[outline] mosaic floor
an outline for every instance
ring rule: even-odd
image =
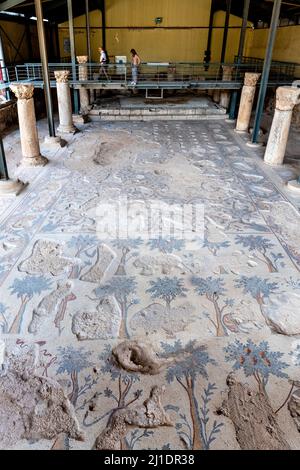
[[[0,379],[0,444],[2,448],[29,449],[89,449],[93,448],[142,449],[300,449],[300,199],[290,199],[273,175],[225,122],[165,122],[86,124],[79,133],[67,138],[68,145],[58,150],[41,149],[51,162],[44,168],[19,169],[20,145],[17,132],[8,135],[4,141],[11,174],[29,182],[27,189],[17,198],[0,200],[0,330],[8,351]],[[97,233],[97,208],[104,203],[112,203],[125,196],[140,203],[155,200],[169,204],[198,204],[204,206],[204,240],[194,240],[192,244],[179,239],[157,238],[146,240],[139,238],[102,240]],[[138,369],[126,367],[112,349],[128,340],[132,349],[123,359]],[[40,138],[46,133],[45,122],[39,122]]]

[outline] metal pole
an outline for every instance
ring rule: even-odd
[[[208,36],[207,45],[207,49],[205,52],[204,62],[208,65],[211,60],[211,47],[212,39],[213,27],[213,23],[215,11],[215,0],[212,0],[210,13],[209,26]],[[208,70],[208,68],[205,69]]]
[[[8,83],[8,78],[7,71],[5,63],[4,51],[3,46],[1,34],[1,29],[0,32],[0,67],[2,70],[2,75],[4,82]],[[6,92],[6,98],[9,99],[10,97],[9,93],[9,89],[7,89]]]
[[[243,20],[241,32],[239,45],[238,54],[237,65],[241,64],[244,51],[247,27],[249,13],[250,3],[251,0],[244,0]],[[229,114],[229,119],[235,119],[237,101],[238,93],[236,90],[232,95]]]
[[[42,65],[45,98],[47,113],[49,133],[49,137],[55,137],[55,130],[53,112],[53,108],[51,92],[49,72],[48,65],[48,59],[46,45],[45,33],[42,8],[41,0],[35,0],[35,8],[37,20],[37,26],[39,46]]]
[[[73,15],[72,0],[67,0],[68,10],[69,29],[70,41],[71,60],[72,64],[72,75],[73,81],[76,81],[76,64],[75,45],[74,30]],[[74,106],[74,110],[75,114],[79,114],[79,102],[77,90],[73,88]]]
[[[106,13],[105,4],[105,0],[102,0],[102,11],[101,9],[102,17],[102,46],[105,51],[106,49]]]
[[[2,138],[1,134],[0,136],[0,179],[3,180],[8,180],[9,178],[8,173],[7,166],[4,149]]]
[[[229,25],[231,9],[232,0],[227,0],[227,7],[225,20],[224,31],[222,49],[220,62],[223,63],[225,60],[226,50],[228,34]]]
[[[89,8],[89,0],[85,0],[86,10],[86,28],[87,44],[88,62],[91,63],[91,50],[90,31],[90,27]]]
[[[254,125],[252,139],[252,143],[257,143],[260,127],[263,111],[266,94],[272,61],[272,57],[280,15],[282,0],[274,0],[273,10],[268,41],[267,49],[261,81]]]

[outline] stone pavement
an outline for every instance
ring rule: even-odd
[[[261,160],[225,122],[165,122],[86,124],[79,133],[67,137],[67,146],[58,150],[40,149],[50,162],[45,168],[17,168],[21,156],[18,131],[3,139],[11,175],[30,184],[19,197],[0,200],[0,330],[7,346],[7,356],[0,379],[0,447],[23,449],[88,449],[95,448],[152,449],[295,449],[300,447],[300,237],[299,199],[290,197],[278,175]],[[97,218],[100,205],[117,203],[123,196],[140,204],[153,200],[179,206],[190,205],[204,207],[204,240],[196,237],[192,243],[180,239],[154,238],[101,239],[98,232]],[[46,135],[46,122],[39,121],[39,137]],[[123,349],[121,354],[111,352],[119,343]]]

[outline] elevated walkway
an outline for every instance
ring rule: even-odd
[[[197,96],[189,95],[177,96],[171,97],[167,97],[162,100],[157,99],[153,100],[146,99],[141,96],[125,97],[120,96],[109,98],[103,98],[100,100],[96,100],[92,108],[89,113],[89,118],[93,121],[142,121],[165,120],[209,120],[224,119],[228,117],[224,108],[212,102],[210,98],[206,96]]]

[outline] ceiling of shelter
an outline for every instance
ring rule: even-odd
[[[42,0],[43,7],[43,11],[44,17],[53,22],[58,23],[62,23],[68,19],[68,15],[67,0]],[[24,14],[29,17],[35,16],[35,10],[34,1],[32,0],[23,1],[23,2],[15,0],[8,0],[6,1],[0,1],[0,11],[3,11],[3,6],[4,4],[5,10],[22,14]],[[74,17],[76,17],[85,14],[85,0],[73,0],[72,4],[73,6],[73,13]],[[102,8],[102,0],[89,0],[89,7],[90,11]],[[15,6],[12,6],[7,9],[6,6],[9,6],[9,4],[15,4]]]
[[[66,21],[68,19],[67,0],[43,0],[43,5],[44,17],[54,22],[59,23]],[[249,20],[256,24],[260,19],[264,22],[269,22],[271,17],[274,0],[251,0],[249,15]],[[35,9],[33,0],[22,1],[18,0],[7,0],[5,1],[0,1],[0,11],[5,10],[24,14],[27,16],[35,16]],[[281,17],[284,18],[294,19],[300,15],[300,0],[283,0],[281,12]],[[243,11],[243,6],[244,2],[241,0],[231,0],[231,11],[234,15],[242,17]],[[73,13],[75,17],[85,13],[85,0],[73,0]],[[213,4],[215,11],[220,10],[226,10],[227,0],[213,0]],[[101,9],[103,0],[89,0],[89,6],[90,10]]]
[[[269,23],[271,18],[274,0],[251,0],[250,4],[249,17],[249,21],[256,23],[260,20]],[[300,0],[283,0],[281,8],[281,18],[288,18],[292,20],[300,15]],[[244,2],[241,0],[231,0],[231,13],[242,18],[243,14],[243,10]],[[216,10],[226,10],[227,0],[213,0],[214,4]]]

